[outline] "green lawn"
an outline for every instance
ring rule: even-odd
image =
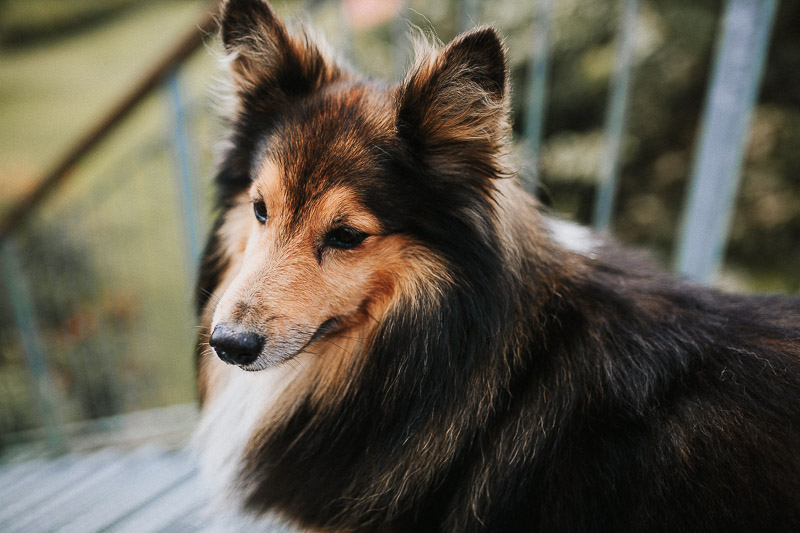
[[[194,258],[188,257],[171,137],[174,117],[168,92],[159,89],[77,167],[69,181],[41,205],[17,239],[47,361],[57,416],[64,422],[88,417],[194,400],[192,344],[196,335],[192,306]],[[6,207],[31,187],[84,132],[114,105],[115,101],[206,12],[208,2],[147,2],[83,31],[32,46],[5,48],[0,56],[0,178],[0,207]],[[189,106],[188,126],[201,235],[207,226],[211,149],[220,132],[209,106],[211,81],[218,72],[215,55],[201,48],[181,70],[179,77],[185,103]],[[33,397],[23,353],[7,303],[0,301],[0,435],[38,424],[30,408]],[[106,391],[111,390],[117,398],[108,403]]]
[[[82,32],[46,40],[38,45],[0,48],[0,116],[2,120],[0,131],[0,185],[6,194],[0,195],[0,204],[6,205],[28,188],[35,179],[54,164],[79,136],[98,120],[127,89],[181,34],[193,26],[209,5],[206,1],[163,1],[143,4]],[[48,6],[59,4],[51,1]]]

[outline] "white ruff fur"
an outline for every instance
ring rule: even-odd
[[[599,237],[588,228],[575,223],[555,218],[547,217],[547,223],[553,237],[558,244],[576,253],[586,256],[591,256],[595,250],[601,243]]]
[[[242,500],[237,495],[242,487],[237,487],[237,478],[242,466],[243,455],[253,434],[265,428],[280,408],[282,394],[290,383],[302,372],[306,364],[302,353],[293,363],[284,364],[257,372],[247,372],[219,361],[215,361],[220,367],[213,370],[218,377],[209,393],[209,398],[203,407],[200,423],[193,437],[193,446],[199,455],[201,478],[204,486],[213,497],[213,510],[230,510],[232,503]]]

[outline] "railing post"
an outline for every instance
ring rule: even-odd
[[[599,231],[606,231],[610,226],[616,194],[622,148],[627,102],[630,88],[636,32],[639,0],[621,0],[621,22],[617,40],[615,64],[607,103],[606,120],[605,147],[600,166],[594,216],[594,227]]]
[[[533,44],[527,84],[527,110],[525,122],[524,137],[531,160],[533,174],[530,178],[531,182],[525,184],[530,192],[535,192],[539,178],[540,149],[546,110],[546,91],[549,72],[549,50],[553,0],[535,0],[534,4],[533,37]]]
[[[717,48],[717,55],[702,120],[701,132],[693,166],[677,256],[676,267],[680,274],[690,279],[704,283],[710,282],[720,267],[731,220],[751,114],[765,60],[777,0],[728,0]]]
[[[45,433],[48,452],[55,456],[67,450],[67,444],[55,408],[57,402],[54,396],[54,390],[47,366],[44,349],[41,343],[40,330],[36,320],[27,280],[19,261],[19,255],[15,244],[9,236],[0,242],[0,256],[2,271],[15,321],[20,335],[27,366],[31,376],[31,388],[36,400],[37,408]]]
[[[186,113],[177,70],[175,70],[167,77],[167,86],[170,98],[172,118],[172,135],[178,192],[183,222],[187,261],[187,271],[190,275],[190,280],[201,252],[198,219],[196,213],[196,201],[197,196],[192,166],[192,162],[186,127]]]

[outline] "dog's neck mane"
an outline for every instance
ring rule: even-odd
[[[571,255],[554,244],[552,231],[531,200],[507,180],[502,180],[495,191],[496,216],[481,248],[470,257],[472,273],[450,286],[429,287],[421,294],[403,296],[362,341],[338,340],[316,359],[299,362],[289,370],[293,382],[281,385],[281,398],[269,398],[272,413],[262,413],[268,424],[254,422],[239,465],[238,485],[246,495],[246,506],[258,512],[275,508],[295,518],[327,516],[328,527],[351,528],[370,522],[386,523],[404,520],[403,512],[421,501],[435,501],[436,490],[458,481],[453,473],[463,476],[458,463],[475,464],[473,455],[484,453],[481,442],[507,412],[518,383],[529,382],[538,364],[534,352],[547,344],[544,322],[533,328],[524,324],[546,320],[536,310],[552,309],[567,274],[576,267]],[[346,359],[352,364],[336,369],[336,381],[320,383],[328,374],[316,370],[320,364],[330,365],[336,348],[361,352]],[[265,393],[250,383],[255,397],[266,402]],[[512,302],[496,297],[501,294],[516,294]],[[541,331],[540,338],[530,338],[530,331]],[[230,380],[230,387],[241,387],[236,378]],[[530,423],[545,424],[544,418]],[[425,436],[440,435],[435,441]]]

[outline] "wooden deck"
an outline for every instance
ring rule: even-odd
[[[195,464],[189,453],[183,450],[176,451],[147,446],[130,452],[105,450],[86,455],[69,455],[52,460],[39,459],[0,467],[0,531],[7,533],[67,532],[84,533],[101,531],[135,533],[158,532],[237,532],[252,531],[289,532],[289,528],[270,521],[256,524],[233,516],[207,516],[207,499],[200,485]]]
[[[0,533],[74,532],[79,533],[105,532],[130,533],[167,532],[242,532],[265,531],[272,533],[288,533],[293,530],[272,519],[254,523],[241,517],[209,513],[209,499],[200,482],[195,459],[185,447],[177,447],[156,438],[135,445],[115,443],[112,447],[93,447],[92,451],[74,452],[54,459],[40,458],[17,460],[0,465]]]

